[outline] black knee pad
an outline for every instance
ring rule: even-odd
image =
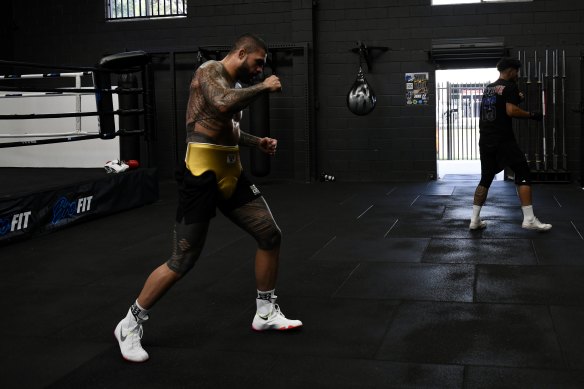
[[[515,184],[519,186],[525,185],[526,186],[531,186],[531,183],[529,175],[525,176],[517,174],[515,176]]]
[[[187,273],[193,268],[195,263],[198,258],[198,254],[194,250],[190,249],[184,249],[186,250],[179,249],[174,252],[171,257],[166,263],[169,268],[182,276]],[[187,244],[185,240],[182,242],[178,242],[178,246]]]
[[[487,175],[483,174],[482,176],[481,174],[481,179],[479,183],[479,186],[481,186],[487,189],[489,189],[494,179],[495,175],[490,175],[492,174]]]
[[[514,180],[516,185],[525,185],[530,186],[531,184],[530,173],[529,166],[525,163],[521,163],[516,165],[514,171],[515,175],[515,179]]]
[[[282,232],[278,226],[274,224],[270,229],[262,231],[262,233],[256,236],[256,240],[260,249],[265,250],[272,250],[279,247],[281,243],[282,236]]]
[[[202,251],[206,236],[208,227],[208,222],[202,223],[185,224],[183,219],[175,224],[173,240],[173,252],[170,258],[166,263],[169,268],[178,274],[183,275],[193,268]]]

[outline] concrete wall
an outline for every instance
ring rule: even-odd
[[[65,64],[94,64],[103,54],[136,49],[161,52],[191,50],[207,45],[229,45],[238,34],[249,31],[260,34],[271,44],[308,44],[311,49],[309,59],[295,54],[280,69],[285,89],[283,94],[273,98],[272,126],[274,136],[280,139],[280,155],[273,160],[271,177],[304,180],[308,172],[313,178],[322,170],[335,174],[339,180],[359,181],[418,180],[436,176],[434,65],[427,60],[433,38],[503,37],[510,51],[555,48],[565,49],[568,57],[568,97],[575,109],[580,98],[578,60],[584,37],[584,3],[567,0],[536,0],[532,2],[501,4],[478,4],[432,7],[429,0],[355,0],[189,1],[188,18],[179,19],[123,22],[104,22],[104,2],[84,0],[63,0],[57,5],[47,2],[19,2],[12,0],[17,30],[14,36],[14,57],[20,60]],[[158,140],[155,159],[163,175],[169,176],[177,158],[181,158],[184,114],[188,80],[194,69],[194,57],[184,56],[177,72],[176,97],[178,110],[172,111],[172,83],[163,57],[157,73]],[[366,76],[377,94],[377,106],[370,115],[361,117],[350,114],[345,105],[346,95],[354,80],[358,69],[358,56],[350,50],[361,40],[369,46],[385,46],[391,49],[375,58]],[[428,106],[405,106],[405,72],[429,72],[431,94]],[[570,112],[567,117],[570,168],[576,173],[580,162],[579,148],[581,115]],[[304,95],[304,68],[310,71],[310,94]],[[308,125],[304,114],[306,106],[313,107]],[[179,123],[173,131],[173,122]]]
[[[579,99],[578,84],[578,58],[584,37],[584,3],[569,1],[552,1],[536,0],[532,2],[501,4],[474,4],[431,7],[429,0],[389,1],[340,1],[320,1],[317,12],[318,80],[320,109],[318,115],[320,164],[338,175],[356,180],[362,177],[373,180],[419,178],[433,174],[435,167],[435,95],[430,96],[430,104],[425,107],[405,105],[403,77],[405,72],[429,72],[432,92],[435,66],[427,61],[432,39],[449,38],[502,37],[513,56],[518,51],[551,48],[565,48],[568,58],[568,97],[574,107]],[[368,46],[388,46],[391,50],[379,56],[366,76],[378,96],[378,106],[369,116],[359,117],[350,114],[345,108],[345,97],[357,70],[357,55],[349,51],[357,40],[366,42]],[[570,169],[578,169],[580,115],[570,112],[567,117]]]

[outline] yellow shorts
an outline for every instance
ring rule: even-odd
[[[188,170],[195,176],[199,176],[207,171],[215,172],[218,188],[224,199],[230,198],[234,191],[242,170],[238,146],[227,146],[204,143],[189,143],[187,147],[185,162]]]

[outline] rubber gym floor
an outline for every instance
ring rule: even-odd
[[[577,185],[534,184],[534,208],[539,219],[554,225],[546,234],[521,229],[520,207],[512,182],[494,182],[481,216],[489,223],[485,231],[473,232],[467,230],[477,176],[452,176],[439,181],[411,183],[295,183],[267,181],[259,185],[284,233],[277,291],[278,301],[287,317],[302,319],[305,328],[294,332],[255,333],[250,327],[255,308],[253,261],[255,242],[220,214],[212,223],[205,249],[195,268],[155,306],[144,328],[143,346],[150,354],[150,361],[136,365],[122,360],[112,329],[126,313],[149,273],[169,256],[176,197],[174,182],[161,182],[159,202],[2,247],[0,321],[2,349],[0,387],[11,388],[327,388],[584,388],[584,192]]]

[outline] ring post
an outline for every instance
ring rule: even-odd
[[[120,136],[120,160],[140,160],[140,138],[136,136]],[[119,125],[120,133],[128,132],[131,133],[139,130],[139,116],[135,115],[120,115],[119,120]],[[119,102],[119,108],[121,111],[128,110],[134,110],[139,108],[138,97],[136,94],[121,94],[118,96]],[[125,73],[119,76],[118,81],[118,89],[134,89],[138,87],[137,77],[133,74]]]

